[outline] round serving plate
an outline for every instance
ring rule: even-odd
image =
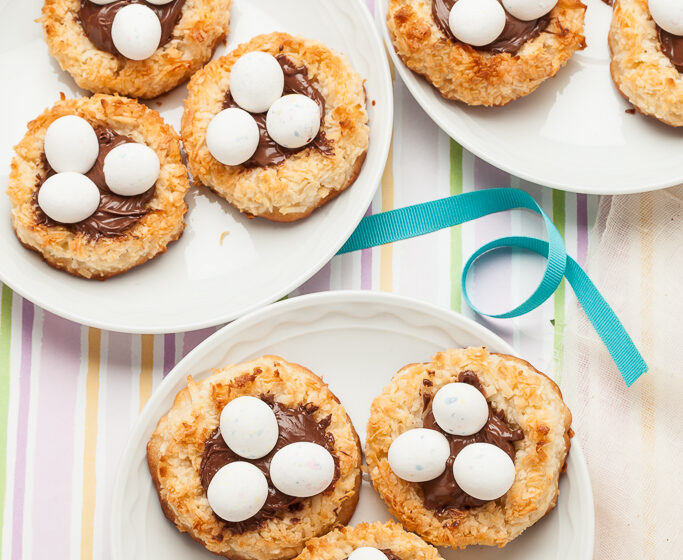
[[[171,408],[176,393],[184,387],[188,374],[200,380],[210,375],[212,369],[249,360],[265,354],[275,354],[309,368],[325,380],[347,410],[363,443],[371,401],[404,364],[429,360],[436,352],[450,347],[485,346],[493,351],[515,354],[514,350],[492,332],[455,312],[396,295],[374,292],[340,291],[298,297],[269,306],[231,323],[202,343],[176,366],[157,389],[140,416],[121,459],[111,499],[111,560],[196,560],[215,557],[178,530],[163,516],[146,461],[146,445],[159,420]],[[591,486],[583,453],[575,436],[569,455],[566,474],[561,477],[559,503],[548,515],[505,548],[470,547],[462,551],[442,551],[446,560],[589,560],[593,554],[594,516]],[[389,519],[389,513],[367,479],[363,481],[359,504],[351,523]]]
[[[631,106],[619,93],[611,79],[609,67],[610,58],[607,37],[612,15],[612,8],[601,0],[583,0],[588,7],[585,20],[586,49],[574,54],[566,66],[534,92],[503,107],[470,107],[463,103],[447,100],[426,80],[406,67],[395,52],[386,23],[388,0],[377,0],[375,14],[392,60],[409,91],[438,126],[476,156],[518,177],[552,188],[591,194],[627,194],[664,188],[683,183],[683,130],[667,126],[652,118],[626,112]]]
[[[257,34],[280,30],[318,40],[346,55],[355,69],[365,78],[371,131],[368,155],[358,179],[346,192],[302,221],[291,224],[279,224],[260,219],[250,220],[206,189],[192,189],[187,198],[190,209],[186,217],[187,227],[181,240],[170,245],[167,253],[121,276],[102,282],[83,280],[55,270],[45,264],[37,254],[22,248],[11,229],[9,199],[0,194],[0,279],[18,293],[49,311],[83,324],[118,331],[148,333],[178,332],[221,324],[285,296],[317,272],[336,253],[363,217],[379,184],[388,153],[393,119],[393,102],[389,67],[384,48],[367,8],[361,0],[317,0],[234,0],[228,44],[217,49],[217,57]],[[42,0],[0,3],[0,75],[4,76],[0,96],[0,191],[5,192],[13,149],[26,131],[26,123],[55,102],[62,91],[69,97],[85,95],[49,55],[39,22]],[[148,103],[179,131],[186,90],[184,86]]]

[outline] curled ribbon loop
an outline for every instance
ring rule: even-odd
[[[506,237],[487,244],[475,252],[466,263],[462,272],[462,292],[468,305],[477,313],[496,318],[512,318],[528,313],[542,304],[554,294],[564,277],[566,277],[590,321],[605,344],[627,385],[631,386],[648,368],[644,360],[618,318],[587,275],[576,261],[567,255],[565,244],[559,231],[535,200],[527,192],[512,188],[494,188],[462,194],[365,217],[338,254],[342,254],[422,235],[464,223],[487,215],[522,207],[537,213],[543,218],[549,241],[528,237]],[[485,253],[504,247],[515,247],[534,252],[547,259],[543,278],[533,294],[525,301],[512,310],[501,314],[487,314],[478,309],[471,301],[467,291],[466,278],[474,262]]]

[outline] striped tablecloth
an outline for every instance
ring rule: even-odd
[[[121,334],[83,327],[42,310],[2,286],[0,316],[0,554],[2,559],[108,559],[108,530],[110,495],[119,457],[139,411],[174,364],[216,329],[156,336]],[[535,196],[564,235],[569,252],[583,265],[587,257],[589,228],[597,211],[598,198],[553,191],[512,177],[469,154],[436,127],[414,101],[399,79],[394,84],[396,106],[393,145],[387,169],[370,211],[377,212],[480,188],[515,186]],[[463,259],[490,239],[512,234],[544,235],[541,221],[520,212],[508,212],[427,236],[334,259],[292,296],[324,290],[355,289],[391,291],[448,307],[472,317],[463,303],[459,280]],[[512,344],[520,354],[562,383],[564,318],[576,299],[563,285],[551,300],[527,316],[505,322],[473,317]],[[506,253],[487,260],[473,272],[472,298],[487,310],[510,308],[531,292],[530,278],[540,278],[541,263],[531,256]]]
[[[156,336],[119,334],[80,326],[42,310],[3,287],[0,332],[0,428],[0,493],[3,559],[107,558],[109,500],[118,460],[139,410],[175,363],[216,329]],[[466,152],[428,120],[399,80],[395,82],[396,117],[393,145],[389,163],[371,210],[377,212],[480,188],[515,185],[535,196],[566,238],[568,249],[581,262],[586,258],[588,228],[598,199],[546,189],[507,175]],[[294,295],[326,290],[358,289],[390,291],[432,302],[473,316],[463,304],[459,280],[463,259],[486,241],[515,232],[543,235],[543,224],[527,213],[513,212],[485,218],[452,230],[335,258]],[[563,360],[563,334],[567,306],[576,304],[573,295],[562,287],[551,301],[525,317],[504,322],[473,317],[512,344],[522,356],[559,379]],[[529,277],[541,272],[540,261],[529,256],[504,254],[474,270],[472,297],[486,309],[504,309],[521,300],[530,291]],[[488,274],[489,267],[496,267],[496,274]]]

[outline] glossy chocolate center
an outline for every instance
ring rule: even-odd
[[[550,13],[535,20],[529,21],[523,21],[514,17],[506,11],[506,24],[504,30],[496,40],[487,45],[473,48],[494,54],[507,53],[514,54],[528,41],[533,39],[546,29],[550,21]],[[450,12],[457,0],[432,0],[432,13],[435,21],[444,34],[452,40],[458,41],[450,30],[449,21]]]
[[[100,150],[95,164],[85,175],[94,182],[100,192],[100,204],[94,214],[81,222],[74,224],[61,224],[51,219],[42,211],[37,201],[39,189],[48,178],[56,173],[49,164],[44,153],[42,157],[45,173],[39,177],[38,187],[34,194],[34,206],[36,210],[36,223],[50,227],[60,225],[76,232],[84,234],[90,238],[95,240],[101,237],[117,237],[123,234],[149,212],[148,204],[155,194],[155,186],[144,193],[134,196],[121,196],[114,193],[107,187],[103,168],[105,159],[109,152],[119,145],[135,142],[129,138],[119,134],[109,128],[101,126],[94,127],[100,146]]]
[[[241,165],[248,167],[263,167],[282,163],[291,155],[306,149],[312,146],[324,154],[330,156],[335,154],[331,143],[326,137],[323,126],[325,107],[325,98],[312,83],[308,75],[308,69],[304,66],[297,66],[286,55],[280,54],[275,57],[283,70],[285,79],[283,95],[292,94],[302,94],[314,100],[321,109],[321,125],[319,133],[313,141],[307,145],[296,149],[288,149],[276,143],[267,132],[266,121],[267,113],[251,114],[258,126],[260,137],[257,149],[253,156]],[[232,108],[239,108],[228,90],[226,94],[223,109]]]
[[[114,19],[118,11],[127,5],[134,4],[142,4],[153,10],[160,20],[162,30],[160,43],[159,47],[163,46],[171,40],[174,29],[180,19],[185,0],[175,0],[163,5],[156,5],[143,0],[119,0],[110,4],[99,5],[89,0],[82,0],[78,16],[80,23],[91,42],[99,49],[118,56],[120,55],[113,42],[111,31]]]
[[[470,444],[480,442],[492,444],[503,450],[515,462],[515,449],[512,442],[523,440],[524,436],[522,430],[510,428],[502,411],[496,411],[489,403],[489,416],[486,424],[478,433],[468,436],[458,436],[447,433],[436,423],[432,410],[432,400],[430,396],[425,402],[425,416],[422,427],[436,430],[445,435],[449,442],[451,452],[447,462],[445,472],[436,479],[421,484],[423,491],[425,507],[439,511],[451,508],[459,509],[482,506],[487,502],[475,498],[467,494],[460,488],[455,480],[452,468],[454,460],[463,448]],[[459,373],[458,382],[467,383],[475,387],[485,396],[482,386],[476,374],[470,371]]]
[[[657,26],[658,36],[662,51],[671,61],[679,72],[683,72],[683,36],[674,35]]]
[[[231,522],[220,520],[232,531],[239,534],[259,528],[264,522],[283,513],[296,511],[307,498],[299,498],[286,495],[275,488],[270,477],[270,466],[273,456],[281,449],[290,444],[300,442],[311,442],[322,446],[332,453],[335,464],[335,472],[333,480],[326,492],[333,488],[339,477],[339,462],[334,452],[334,436],[326,431],[331,421],[331,415],[319,421],[315,419],[316,406],[310,403],[294,408],[288,407],[274,401],[272,397],[262,395],[260,398],[271,407],[275,415],[279,430],[279,435],[275,446],[271,452],[263,458],[254,460],[241,457],[232,451],[224,441],[219,428],[214,431],[206,442],[200,467],[200,474],[202,486],[207,489],[215,474],[224,466],[237,461],[249,462],[261,470],[268,481],[268,496],[262,509],[254,516],[242,522]]]

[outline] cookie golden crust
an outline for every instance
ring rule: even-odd
[[[386,523],[362,523],[354,527],[343,527],[335,530],[322,537],[309,540],[306,545],[304,550],[295,560],[346,560],[355,549],[365,546],[373,547],[382,550],[389,550],[402,560],[443,560],[435,547],[431,546],[415,535],[406,531],[397,523],[390,521]]]
[[[211,58],[215,49],[228,33],[232,0],[186,0],[180,20],[174,29],[172,39],[156,51],[152,57],[141,61],[135,61],[97,49],[87,36],[78,20],[78,16],[81,0],[45,0],[40,19],[50,52],[58,61],[62,69],[68,72],[80,87],[93,92],[119,94],[136,98],[153,98],[169,91],[185,81]]]
[[[183,217],[187,210],[184,197],[189,189],[187,171],[181,159],[179,137],[172,128],[166,124],[158,113],[133,100],[116,96],[96,95],[90,98],[61,100],[34,120],[28,123],[28,132],[15,149],[16,154],[12,162],[7,193],[11,204],[11,220],[18,239],[24,246],[37,252],[52,266],[80,277],[103,280],[125,272],[166,251],[167,245],[181,236],[185,226]],[[76,115],[88,120],[92,126],[105,126],[153,149],[159,158],[161,166],[153,197],[148,203],[149,213],[118,237],[101,237],[95,240],[61,225],[45,225],[40,221],[34,199],[39,180],[45,173],[43,160],[45,135],[50,124],[64,115]]]
[[[445,98],[464,102],[470,105],[500,106],[532,92],[545,80],[555,75],[567,62],[574,52],[585,47],[583,29],[586,6],[578,0],[560,0],[550,14],[551,20],[547,28],[538,37],[526,42],[514,56],[508,53],[494,54],[476,50],[471,46],[456,42],[445,36],[432,18],[432,0],[389,0],[387,23],[396,51],[410,69],[423,76],[436,87]]]
[[[321,379],[300,365],[289,363],[276,356],[264,356],[250,362],[221,369],[203,381],[195,382],[189,377],[187,388],[179,392],[169,413],[161,419],[148,444],[147,453],[149,468],[158,492],[161,505],[166,516],[181,532],[185,532],[212,552],[233,560],[269,560],[293,558],[300,553],[306,540],[328,533],[335,525],[348,523],[356,507],[361,481],[361,452],[359,439],[345,410]],[[331,423],[327,429],[334,437],[334,454],[339,460],[339,476],[332,490],[304,501],[301,509],[267,521],[257,529],[238,534],[233,532],[212,512],[200,480],[200,465],[206,441],[219,424],[220,414],[226,404],[237,397],[271,395],[275,401],[291,407],[312,403],[320,408],[313,414],[321,420],[331,414]]]
[[[339,194],[353,183],[360,172],[368,148],[369,138],[368,116],[363,81],[342,55],[335,53],[320,42],[294,37],[281,32],[256,37],[225,56],[213,61],[191,78],[182,121],[182,135],[192,174],[198,180],[246,214],[275,221],[290,222],[306,217],[315,209]],[[322,128],[333,149],[333,155],[325,155],[312,146],[292,155],[280,164],[263,167],[226,166],[217,161],[210,153],[205,140],[207,127],[214,116],[222,110],[226,94],[230,88],[230,71],[237,59],[250,51],[263,51],[273,55],[284,54],[298,66],[304,65],[312,82],[325,98],[325,114]]]
[[[416,532],[434,545],[460,548],[475,544],[503,546],[536,522],[555,506],[558,494],[558,482],[570,447],[571,413],[564,403],[558,386],[526,362],[515,357],[488,353],[484,347],[458,350],[450,350],[437,354],[431,363],[409,365],[400,370],[372,404],[365,449],[367,463],[375,487],[392,512],[407,530]],[[424,506],[421,485],[400,480],[390,468],[387,455],[391,443],[403,432],[423,425],[423,394],[433,395],[443,385],[457,380],[460,372],[470,370],[478,376],[488,401],[495,409],[503,411],[510,425],[523,430],[525,439],[515,443],[515,482],[506,495],[477,508],[462,510],[450,509],[438,514]]]
[[[614,11],[609,34],[609,44],[612,56],[610,67],[612,78],[620,93],[632,103],[639,112],[653,117],[671,126],[678,127],[683,126],[683,76],[662,51],[658,37],[656,25],[649,12],[647,0],[616,0],[614,7]]]

